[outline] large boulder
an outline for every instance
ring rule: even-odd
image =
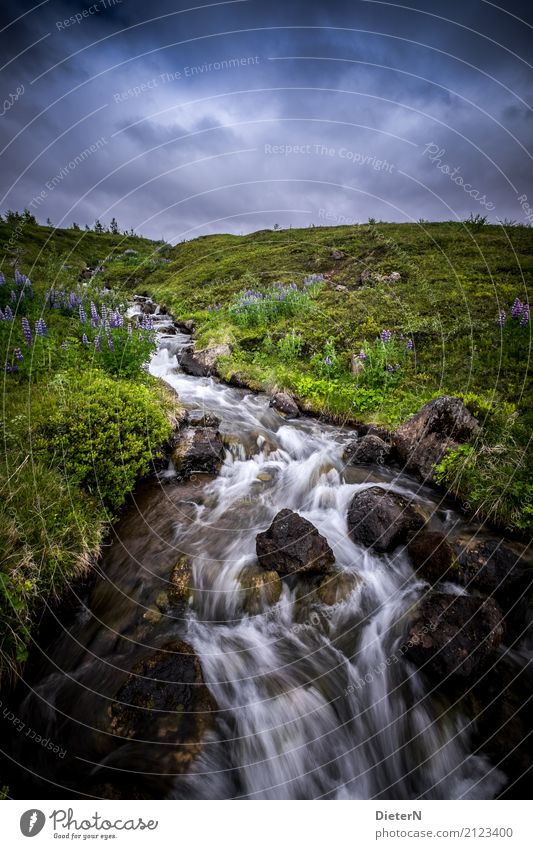
[[[356,544],[371,547],[378,552],[386,552],[407,540],[424,525],[425,518],[412,503],[399,494],[387,491],[378,486],[374,486],[355,494],[350,503],[347,516],[349,535]]]
[[[200,752],[206,735],[213,725],[213,714],[217,707],[215,700],[205,684],[199,659],[190,645],[180,640],[175,640],[165,644],[158,650],[140,660],[132,669],[127,679],[117,692],[116,699],[108,709],[110,719],[109,730],[116,736],[157,744],[157,770],[177,774],[186,773]]]
[[[288,417],[294,418],[299,416],[300,412],[298,407],[292,396],[285,392],[278,392],[270,400],[269,406]]]
[[[378,436],[372,434],[368,434],[359,439],[352,442],[346,447],[344,454],[344,461],[349,464],[354,465],[362,464],[366,465],[375,464],[381,465],[385,463],[390,453],[391,449],[390,445]]]
[[[524,583],[525,574],[521,557],[505,545],[502,540],[494,539],[470,541],[459,548],[457,556],[463,583],[469,583],[484,594],[510,598],[519,592]]]
[[[219,359],[230,355],[232,350],[230,344],[219,344],[203,350],[197,351],[185,351],[179,361],[181,369],[188,374],[198,377],[208,376],[217,374],[217,363]]]
[[[471,680],[471,676],[483,670],[502,641],[505,631],[502,613],[494,600],[464,595],[431,592],[422,599],[413,612],[410,626],[402,650],[416,665],[423,667],[424,672],[440,683],[449,676],[466,683]]]
[[[283,575],[291,575],[297,573],[317,573],[326,574],[332,571],[335,560],[333,553],[327,541],[309,521],[289,509],[283,509],[274,518],[269,528],[256,536],[256,549],[259,565],[266,569],[272,569]]]
[[[218,430],[211,427],[197,428],[186,428],[181,433],[179,442],[174,450],[172,457],[179,478],[185,479],[194,473],[216,474],[223,462],[225,455],[225,449]]]
[[[393,433],[393,445],[400,460],[406,469],[414,473],[423,480],[433,480],[433,466],[440,462],[447,451],[472,438],[479,431],[479,424],[459,398],[448,396],[441,396],[429,402],[417,413]]]
[[[422,530],[408,543],[408,551],[413,567],[419,576],[433,584],[443,581],[457,581],[459,577],[458,564],[453,549],[444,535],[438,531]]]

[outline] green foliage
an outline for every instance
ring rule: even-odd
[[[81,486],[113,511],[120,507],[138,479],[149,472],[151,462],[170,435],[171,425],[148,387],[123,380],[114,380],[98,371],[86,372],[82,384],[76,374],[58,375],[52,384],[57,393],[40,430],[42,444],[46,446],[52,460],[63,468],[68,479]]]
[[[236,295],[230,304],[228,311],[229,316],[235,323],[250,327],[255,326],[268,326],[275,321],[302,313],[310,307],[312,297],[317,295],[322,285],[322,278],[316,275],[305,279],[303,288],[299,288],[294,282],[287,284],[280,282],[273,285],[264,291],[250,288]]]
[[[278,341],[277,346],[279,356],[282,361],[289,364],[293,363],[300,358],[304,344],[302,335],[293,328],[292,331],[284,336]]]

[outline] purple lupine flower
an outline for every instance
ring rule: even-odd
[[[524,327],[528,324],[529,320],[529,305],[524,303],[523,307],[522,316],[520,322],[520,327]]]
[[[392,365],[388,364],[386,366],[386,371],[390,373],[394,371],[394,369]]]
[[[14,355],[16,360],[20,361],[24,359],[23,353],[22,353],[21,349],[17,347],[17,348],[14,349]]]
[[[91,319],[92,323],[94,327],[97,327],[99,323],[99,318],[97,310],[95,304],[91,301],[90,305]]]
[[[414,343],[412,339],[408,339],[406,344],[406,348],[408,351],[412,351],[414,348]]]
[[[73,292],[70,292],[69,299],[69,304],[71,308],[75,308],[78,304],[79,303],[79,299],[77,295]]]
[[[112,337],[110,333],[108,333],[107,339],[108,347],[111,352],[114,352],[114,346]]]
[[[5,321],[6,319],[6,318],[1,308],[0,309],[0,321]]]
[[[100,339],[99,335],[97,335],[94,340],[94,344],[95,350],[96,352],[100,352],[101,348]]]
[[[89,344],[89,341],[87,335],[84,333],[83,332],[82,339],[82,344],[87,345]]]
[[[5,278],[5,274],[4,276],[3,272],[0,272],[0,285],[4,285],[6,281]]]
[[[392,332],[388,330],[385,329],[381,331],[380,338],[382,342],[382,343],[386,344],[390,342],[392,338]]]
[[[14,317],[11,308],[9,304],[5,306],[4,311],[5,320],[12,321]]]
[[[36,320],[35,327],[35,332],[37,336],[44,337],[48,335],[48,330],[45,322],[43,318]]]
[[[127,330],[128,336],[130,336],[131,337],[133,333],[133,328],[131,323],[129,322],[127,326]]]
[[[396,371],[401,369],[401,367],[400,363],[396,363],[394,367]]]
[[[330,356],[326,356],[324,360],[324,364],[328,367],[332,365],[332,359]]]
[[[523,306],[524,306],[518,297],[516,297],[513,303],[511,310],[511,315],[513,319],[519,319],[522,314]]]
[[[211,312],[213,309],[214,308],[210,305],[208,305],[207,310],[209,312]]]
[[[21,321],[22,325],[22,329],[25,340],[28,346],[31,346],[33,342],[33,338],[29,321],[26,317],[23,317]]]
[[[24,275],[19,272],[18,269],[15,269],[15,282],[17,285],[21,285],[25,280],[26,279]]]
[[[14,290],[11,290],[10,294],[11,300],[14,303],[16,303],[17,299],[17,295]]]
[[[501,309],[499,312],[498,323],[501,329],[504,326],[506,318],[506,314],[505,310]]]
[[[358,357],[361,361],[365,361],[367,359],[367,355],[365,351],[362,348],[359,353]]]
[[[102,303],[101,306],[101,310],[102,322],[104,322],[104,324],[107,320],[107,309],[105,305],[105,304]]]
[[[87,320],[86,314],[82,303],[80,303],[79,306],[79,319],[80,323],[85,324]]]

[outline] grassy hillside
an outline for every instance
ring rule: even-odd
[[[533,277],[533,232],[532,228],[491,226],[480,223],[421,223],[416,225],[371,223],[366,225],[257,232],[246,236],[215,235],[177,245],[166,255],[171,261],[149,275],[138,289],[151,294],[182,318],[194,318],[198,345],[229,341],[234,350],[222,367],[226,377],[236,373],[252,387],[265,389],[288,388],[309,408],[344,420],[375,421],[394,426],[416,411],[427,399],[446,392],[462,395],[484,426],[482,442],[450,459],[441,470],[441,480],[477,513],[514,529],[528,531],[532,517],[528,443],[533,421],[533,395],[530,377],[531,327],[525,306]],[[302,294],[305,279],[311,275],[324,276],[291,304],[291,292],[281,289],[283,304],[275,310],[273,283],[295,284]],[[511,307],[518,297],[523,312],[512,318]],[[390,343],[379,341],[383,330],[392,332]]]

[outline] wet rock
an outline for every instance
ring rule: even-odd
[[[348,532],[354,543],[373,548],[376,552],[386,552],[403,543],[422,527],[425,521],[424,517],[414,505],[402,496],[385,490],[378,486],[374,486],[355,494],[348,508]]]
[[[519,593],[524,581],[525,574],[521,557],[505,545],[502,540],[492,539],[486,540],[471,541],[459,548],[457,557],[461,572],[461,577],[464,583],[469,583],[484,594],[509,597]]]
[[[184,333],[188,334],[192,334],[194,331],[194,321],[191,319],[182,320],[180,319],[175,319],[174,323],[179,330]]]
[[[409,631],[402,649],[405,655],[436,681],[445,683],[447,676],[468,683],[473,675],[483,670],[502,641],[505,631],[502,613],[494,600],[470,596],[433,592],[425,596],[415,609]]]
[[[422,530],[408,543],[408,551],[413,567],[419,576],[433,584],[442,581],[455,581],[459,580],[458,564],[452,548],[443,534],[437,531]]]
[[[167,592],[168,599],[171,604],[187,604],[190,600],[193,592],[192,583],[192,568],[188,556],[183,553],[179,558],[172,570],[169,581],[169,586]]]
[[[358,426],[357,430],[360,437],[368,435],[376,436],[385,442],[390,445],[392,437],[390,432],[385,427],[374,424],[364,424]]]
[[[317,598],[323,604],[329,606],[340,603],[346,600],[353,591],[360,585],[361,581],[359,576],[351,572],[337,572],[330,576],[325,576],[321,581],[317,591]]]
[[[180,440],[173,453],[172,457],[176,471],[181,478],[186,478],[197,471],[209,474],[216,474],[223,462],[225,455],[225,449],[218,430],[212,427],[197,428],[187,428],[182,432]]]
[[[245,379],[239,373],[235,372],[228,377],[227,381],[228,385],[232,386],[236,388],[244,388],[244,389],[248,388],[248,384]]]
[[[480,426],[460,399],[449,396],[442,396],[429,402],[409,420],[398,428],[393,435],[393,444],[400,460],[408,471],[413,472],[423,480],[433,480],[433,466],[440,462],[447,451],[456,447],[458,443],[466,441],[478,432]]]
[[[187,412],[187,424],[193,427],[204,427],[217,428],[220,424],[220,419],[213,413],[201,409],[197,410],[191,410]]]
[[[391,447],[383,440],[378,436],[369,434],[349,444],[344,453],[344,461],[352,465],[365,464],[377,464],[381,465],[385,463],[391,451]]]
[[[271,606],[277,603],[281,595],[282,587],[282,583],[280,577],[277,572],[273,570],[265,571],[260,571],[251,567],[243,570],[238,578],[242,588],[242,605],[245,612],[254,615],[260,613],[267,606]]]
[[[121,687],[109,709],[109,731],[117,736],[161,744],[157,746],[157,768],[179,775],[187,772],[202,748],[205,736],[213,724],[213,713],[217,708],[216,702],[204,682],[200,661],[191,646],[183,641],[175,640],[165,644],[157,651],[141,659],[132,669],[126,681]]]
[[[141,307],[142,313],[146,315],[154,315],[157,309],[157,305],[151,301],[148,300],[143,303]]]
[[[270,400],[269,406],[288,417],[293,418],[298,417],[300,413],[298,406],[290,394],[285,392],[278,392]]]
[[[217,374],[217,362],[219,358],[231,355],[231,346],[227,344],[221,344],[199,351],[185,351],[180,360],[180,366],[186,373],[197,377],[215,375]]]
[[[153,606],[147,609],[142,618],[150,624],[154,625],[158,623],[162,617],[162,613],[157,607]]]
[[[270,528],[256,536],[256,550],[259,563],[263,568],[272,569],[283,575],[290,575],[303,572],[327,574],[331,572],[335,561],[333,553],[327,541],[310,522],[298,514],[288,509],[284,509],[275,516]]]

